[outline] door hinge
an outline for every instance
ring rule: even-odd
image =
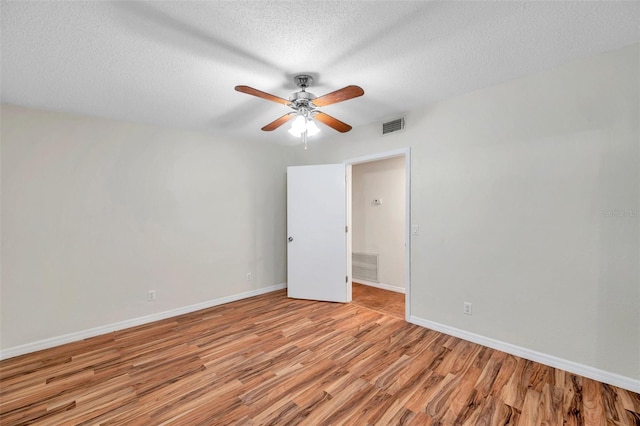
[[[345,226],[345,232],[348,233],[348,226]]]
[[[349,283],[348,282],[348,276],[345,277],[345,282]]]

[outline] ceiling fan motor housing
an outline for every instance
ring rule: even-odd
[[[304,91],[299,91],[291,95],[289,99],[294,109],[297,109],[301,107],[305,107],[309,109],[316,108],[311,102],[317,97],[312,93]]]

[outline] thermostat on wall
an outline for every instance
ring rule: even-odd
[[[380,205],[382,204],[382,200],[381,198],[377,198],[373,200],[373,204],[376,205]]]

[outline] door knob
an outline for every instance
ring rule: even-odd
[[[293,241],[293,237],[288,237],[288,241],[291,242]]]

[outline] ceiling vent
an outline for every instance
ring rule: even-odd
[[[394,120],[383,123],[382,128],[382,133],[383,135],[392,133],[404,130],[405,124],[404,118],[401,118]]]

